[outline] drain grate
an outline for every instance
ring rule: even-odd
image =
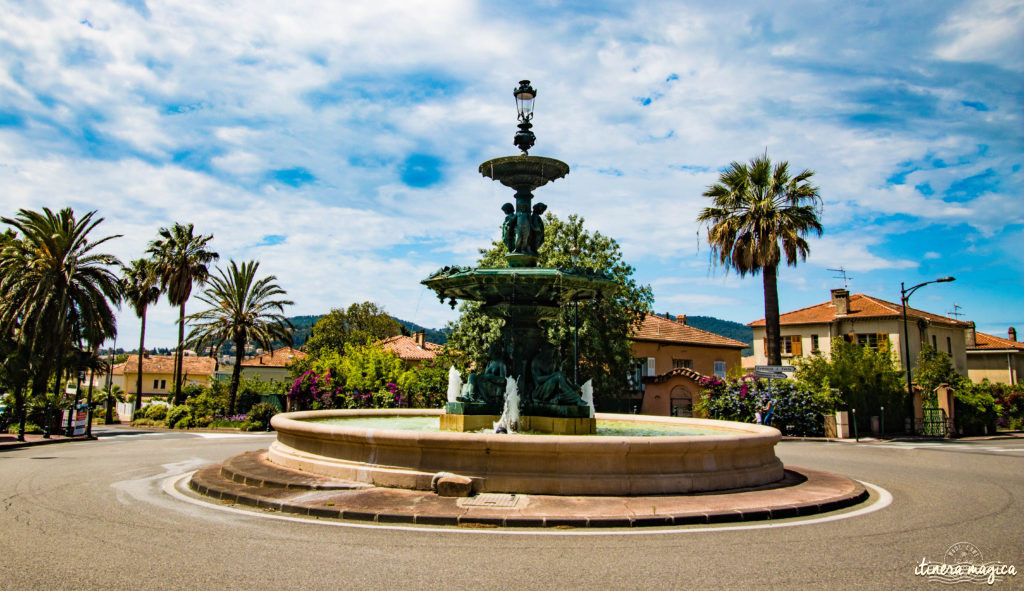
[[[473,497],[462,499],[461,506],[486,507],[511,508],[515,508],[519,502],[520,496],[515,494],[493,493],[480,493]]]

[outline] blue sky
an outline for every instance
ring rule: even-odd
[[[378,1],[374,3],[237,1],[170,3],[151,0],[14,1],[0,10],[0,212],[10,216],[20,208],[98,209],[105,232],[124,234],[110,248],[125,261],[139,257],[160,228],[182,220],[209,234],[223,261],[258,259],[296,301],[289,314],[315,314],[371,299],[398,317],[436,328],[455,316],[418,282],[443,264],[473,264],[478,249],[497,236],[508,191],[476,173],[481,160],[515,153],[513,87],[524,77],[537,87],[534,154],[559,158],[572,166],[570,176],[537,191],[555,215],[580,214],[592,229],[617,238],[640,280],[653,286],[658,311],[750,322],[763,316],[761,281],[713,267],[694,220],[721,168],[763,153],[813,171],[823,199],[824,236],[812,239],[808,262],[780,271],[780,304],[785,311],[825,301],[841,266],[852,290],[898,302],[900,287],[952,274],[958,281],[922,288],[910,303],[941,315],[958,308],[983,331],[1004,336],[1009,325],[1024,330],[1024,120],[1024,8],[1019,1],[795,2],[566,2]],[[173,345],[176,313],[162,303],[148,317],[148,343]],[[137,343],[138,322],[127,308],[120,315],[119,346]]]

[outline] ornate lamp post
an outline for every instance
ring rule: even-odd
[[[515,89],[513,93],[516,101],[519,122],[518,126],[519,130],[514,137],[514,144],[521,150],[523,155],[527,155],[529,149],[533,147],[536,138],[534,134],[531,130],[532,126],[531,122],[533,114],[533,105],[537,92],[530,84],[530,80],[521,80],[519,87]]]
[[[912,382],[910,352],[908,332],[907,315],[907,303],[911,295],[918,289],[924,286],[932,283],[949,282],[955,281],[954,277],[949,276],[921,283],[908,289],[904,287],[904,283],[901,281],[901,300],[902,306],[904,351],[905,353],[908,394],[912,394]]]

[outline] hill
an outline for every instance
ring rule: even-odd
[[[747,343],[749,347],[741,352],[744,357],[753,353],[752,347],[753,341],[753,329],[743,324],[713,317],[703,316],[687,316],[687,324],[696,328],[730,338],[739,341]]]

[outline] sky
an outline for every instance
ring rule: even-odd
[[[512,144],[517,119],[512,91],[523,78],[537,88],[534,153],[569,163],[571,174],[535,192],[554,215],[584,217],[588,229],[616,238],[640,282],[653,286],[656,312],[714,316],[747,324],[764,316],[761,277],[742,277],[714,265],[695,218],[710,201],[701,195],[731,163],[762,155],[812,171],[822,199],[823,236],[811,238],[808,260],[778,273],[782,312],[827,301],[831,288],[847,288],[898,303],[901,288],[948,275],[957,281],[922,287],[909,301],[914,307],[975,322],[979,331],[1005,337],[1009,326],[1024,327],[1024,4],[1016,0],[865,2],[639,2],[307,1],[9,0],[0,5],[0,215],[12,217],[20,208],[98,211],[97,234],[122,236],[102,246],[125,262],[141,257],[160,229],[181,221],[208,235],[222,262],[254,260],[289,293],[288,315],[320,314],[369,299],[399,318],[437,329],[457,315],[418,282],[443,265],[473,265],[481,249],[498,237],[509,190],[477,173],[479,162],[519,152]],[[163,300],[147,316],[147,347],[175,344],[177,312]],[[128,305],[119,314],[118,346],[137,347],[139,322]]]

